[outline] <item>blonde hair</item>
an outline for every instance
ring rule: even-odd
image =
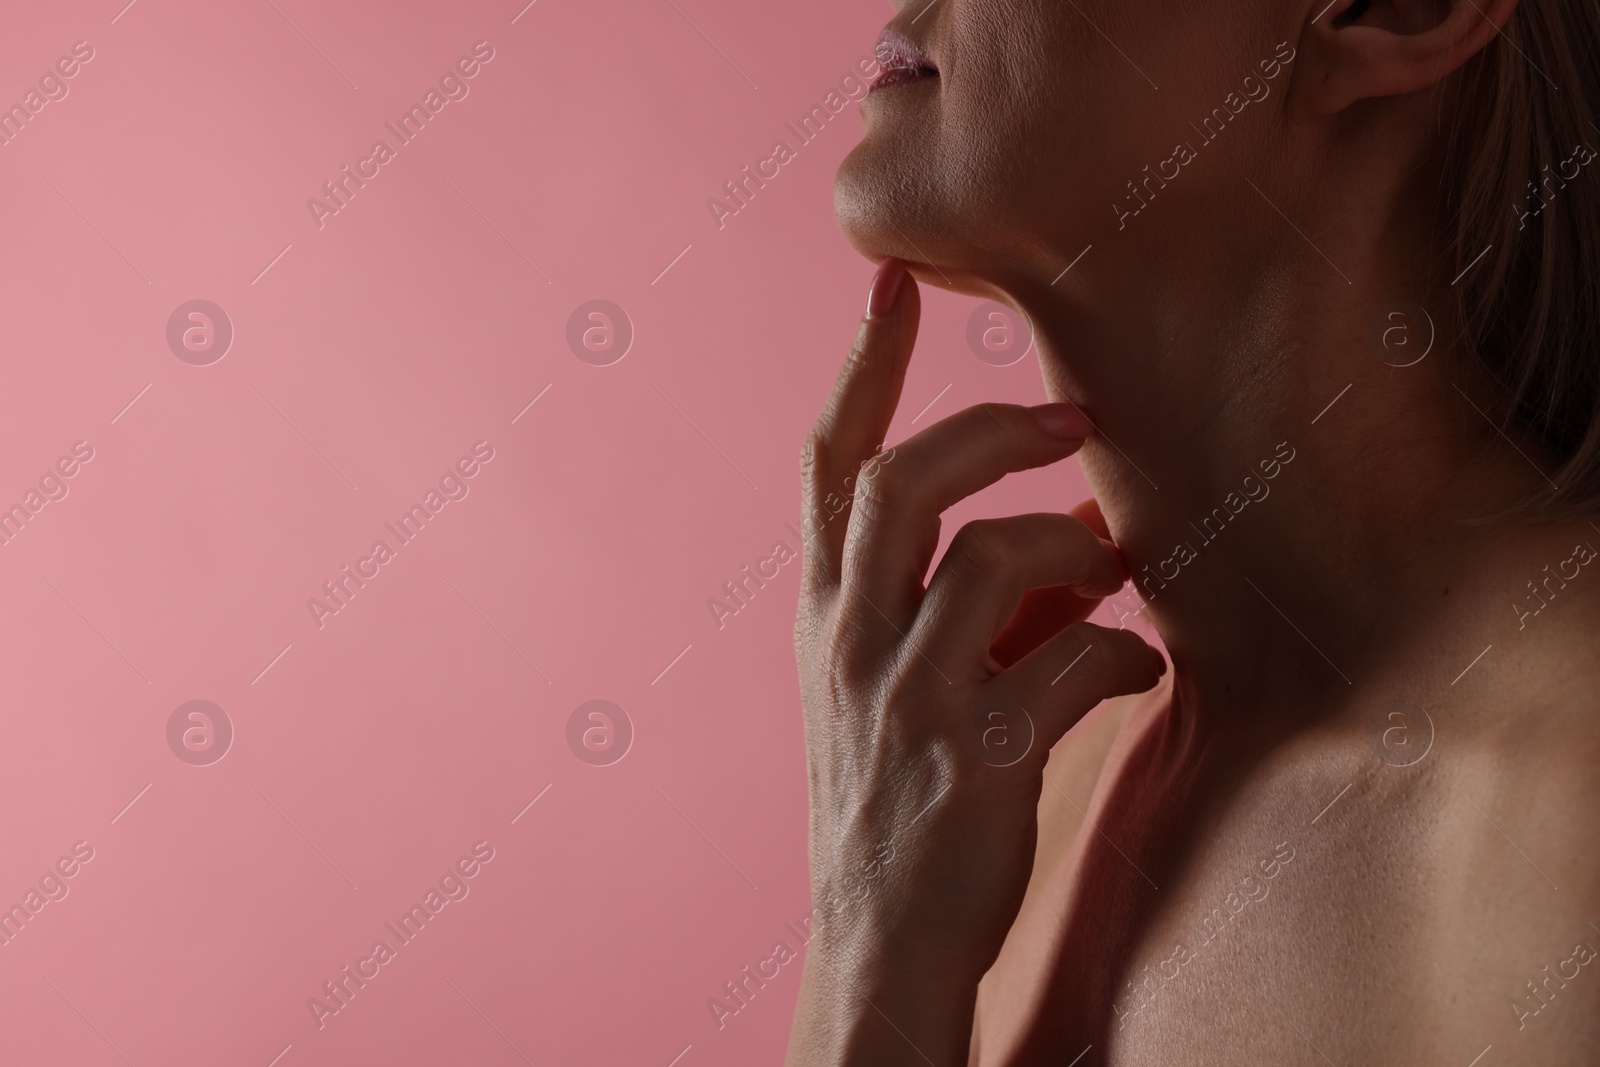
[[[1600,100],[1600,5],[1590,0],[1522,0],[1499,36],[1461,70],[1457,109],[1444,140],[1442,163],[1444,262],[1455,281],[1448,291],[1467,344],[1498,387],[1500,427],[1511,436],[1529,432],[1558,459],[1545,484],[1503,513],[1541,521],[1600,515],[1600,207],[1600,131],[1591,105]]]

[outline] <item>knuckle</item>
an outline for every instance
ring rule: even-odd
[[[800,450],[800,466],[803,473],[813,472],[819,464],[826,440],[825,432],[819,422],[810,429],[803,441]]]
[[[864,328],[858,331],[846,356],[845,362],[847,374],[864,370],[874,362],[874,347],[872,343],[870,331]]]
[[[846,651],[824,637],[820,637],[813,645],[808,655],[808,669],[805,674],[811,683],[809,687],[824,705],[818,711],[830,714],[853,706],[856,700],[853,674]]]
[[[1113,629],[1082,621],[1069,627],[1067,632],[1091,647],[1090,657],[1096,660],[1091,676],[1099,680],[1103,687],[1120,687],[1125,683],[1130,672],[1140,669],[1148,663],[1147,643],[1136,634],[1126,629]]]
[[[886,447],[880,445],[879,450],[873,455],[862,462],[862,473],[869,473],[868,468],[874,470],[893,461],[896,453],[896,446],[891,445]]]
[[[972,795],[973,787],[980,784],[978,776],[982,762],[975,759],[971,750],[972,746],[957,736],[943,735],[925,742],[919,755],[923,768],[922,774],[929,784],[926,798],[920,797],[919,809],[926,809],[925,819],[936,820],[963,797]]]
[[[854,503],[868,515],[873,516],[906,506],[911,495],[909,486],[901,470],[880,464],[869,468],[863,466],[854,484]]]
[[[824,696],[829,708],[836,711],[853,707],[857,702],[857,687],[846,658],[836,650],[830,649],[823,653],[822,683]]]
[[[881,684],[881,703],[887,713],[907,727],[911,727],[926,720],[925,714],[921,713],[929,703],[925,678],[920,672],[903,662],[897,662]]]
[[[1078,622],[1068,627],[1064,632],[1072,642],[1082,644],[1088,648],[1087,656],[1096,658],[1094,666],[1103,672],[1109,659],[1116,652],[1111,632],[1100,626],[1086,622]]]
[[[863,638],[862,626],[856,614],[846,610],[835,612],[816,628],[811,654],[816,670],[828,680],[829,689],[838,707],[840,702],[855,703],[871,683],[871,671],[862,654]]]
[[[820,540],[824,522],[811,516],[804,516],[801,523],[803,549],[800,582],[800,594],[802,598],[824,599],[834,595],[841,577],[839,563]]]
[[[815,604],[813,597],[803,596],[796,612],[793,629],[793,635],[797,654],[806,656],[814,646],[825,617]]]
[[[962,526],[952,538],[950,552],[963,570],[982,575],[991,575],[1003,569],[1008,555],[1005,549],[1004,538],[998,526],[989,520],[974,520]]]
[[[984,417],[983,423],[992,435],[1003,440],[1013,440],[1019,435],[1018,406],[996,402],[987,402],[975,406]]]
[[[874,477],[882,467],[893,459],[894,451],[893,445],[886,449],[880,445],[879,449],[869,456],[861,460],[858,466],[856,477]]]
[[[828,466],[830,445],[829,432],[824,420],[820,420],[809,430],[799,450],[799,464],[804,490],[808,495],[816,493],[822,473]]]
[[[964,739],[965,743],[947,745],[950,750],[944,762],[949,769],[945,772],[952,787],[951,794],[969,796],[980,793],[992,793],[994,786],[994,764],[985,759],[985,743],[975,727],[970,738]]]

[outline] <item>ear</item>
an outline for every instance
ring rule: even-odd
[[[1302,34],[1302,103],[1314,114],[1334,114],[1361,100],[1404,95],[1429,89],[1443,81],[1494,40],[1516,10],[1517,0],[1331,0],[1312,0],[1311,17]]]

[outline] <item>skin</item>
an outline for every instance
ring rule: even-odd
[[[940,77],[871,94],[863,105],[868,132],[838,173],[837,210],[848,239],[880,267],[869,312],[802,456],[807,545],[795,634],[807,733],[815,921],[789,1049],[788,1064],[976,1064],[1472,1063],[1592,1064],[1600,1042],[1600,862],[1591,828],[1600,799],[1600,722],[1595,715],[1600,572],[1576,546],[1600,546],[1600,522],[1471,523],[1541,484],[1554,459],[1533,441],[1497,433],[1475,364],[1446,341],[1449,274],[1428,257],[1438,113],[1454,114],[1453,74],[1496,39],[1517,0],[1376,1],[1348,19],[1349,1],[1152,4],[1145,0],[917,0],[892,21],[932,57]],[[1050,406],[976,405],[880,454],[916,337],[921,283],[1006,302],[1029,317]],[[935,564],[942,510],[1009,472],[1056,462],[1076,453],[1095,496],[1062,515],[1012,516],[965,525]],[[1197,136],[1188,126],[1281,50],[1294,50],[1269,87],[1131,218],[1126,182]],[[1396,302],[1424,303],[1438,327],[1428,358],[1404,368],[1380,335]],[[1131,574],[1171,668],[1135,632],[1081,621]],[[1253,500],[1209,541],[1193,527],[1277,457],[1269,496]],[[1185,540],[1199,550],[1162,584],[1151,581]]]

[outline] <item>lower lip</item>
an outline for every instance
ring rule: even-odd
[[[937,73],[925,73],[903,68],[895,68],[887,71],[872,84],[869,93],[880,90],[918,82],[929,81],[937,79]]]

